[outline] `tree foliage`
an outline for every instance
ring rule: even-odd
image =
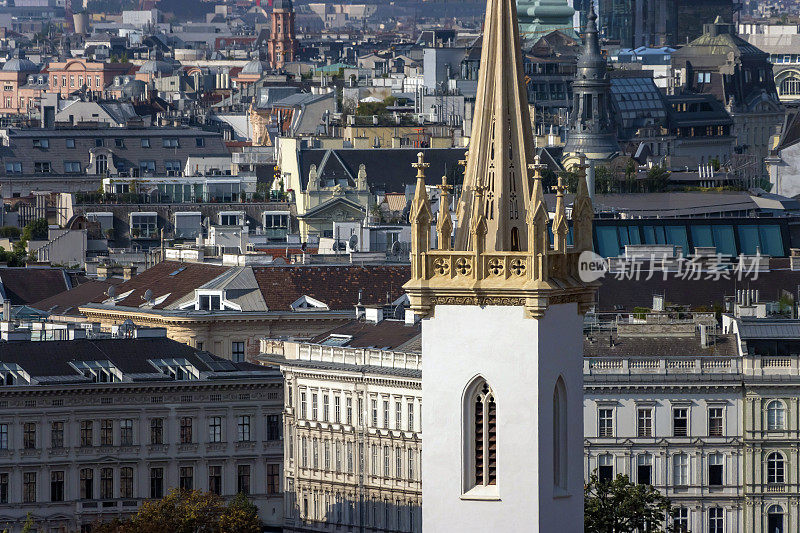
[[[651,486],[631,483],[626,475],[619,475],[612,481],[601,482],[596,473],[592,473],[589,483],[585,486],[584,505],[584,515],[585,533],[671,533],[675,531],[670,522],[671,514],[671,501]]]
[[[36,240],[45,240],[48,236],[48,228],[49,226],[47,220],[43,218],[39,218],[28,223],[23,230],[21,238],[25,241]]]
[[[145,502],[136,514],[125,520],[117,520],[97,525],[92,529],[93,533],[162,533],[168,531],[174,533],[256,533],[261,532],[261,524],[256,508],[245,495],[239,494],[226,504],[222,497],[210,493],[173,489],[162,499]]]

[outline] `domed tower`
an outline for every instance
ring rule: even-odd
[[[577,160],[578,154],[583,153],[591,161],[610,160],[619,150],[619,146],[613,120],[610,114],[610,82],[606,61],[600,50],[596,21],[597,16],[591,3],[585,34],[583,51],[578,60],[576,78],[573,84],[573,106],[569,122],[569,128],[564,149],[565,159]]]
[[[289,62],[295,61],[297,54],[298,45],[295,35],[295,14],[293,8],[292,0],[274,0],[273,5],[271,34],[268,44],[268,56],[273,68],[279,69]]]

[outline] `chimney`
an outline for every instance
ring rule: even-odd
[[[365,321],[373,324],[377,324],[383,321],[383,307],[379,305],[375,306],[369,306],[365,307]]]
[[[708,331],[708,326],[705,324],[699,324],[700,334],[700,342],[702,348],[708,348],[709,344]]]

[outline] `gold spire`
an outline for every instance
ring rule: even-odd
[[[527,234],[525,223],[530,194],[527,162],[533,149],[530,115],[525,87],[515,0],[487,0],[477,96],[463,188],[457,211],[459,227],[456,232],[456,250],[467,250],[470,245],[471,219],[475,211],[473,207],[475,186],[486,187],[483,210],[487,228],[486,249],[493,251],[527,251]]]
[[[411,165],[417,169],[417,180],[415,194],[411,207],[410,214],[412,226],[411,253],[412,275],[422,276],[422,267],[421,256],[430,249],[430,224],[432,220],[432,214],[425,184],[425,170],[430,164],[424,162],[424,152],[418,152],[417,157],[417,162]]]
[[[562,253],[566,253],[566,243],[568,231],[568,226],[565,208],[564,193],[566,189],[563,183],[563,177],[559,175],[556,189],[557,195],[555,211],[552,223],[552,230],[554,237],[554,250]]]
[[[449,191],[452,189],[452,185],[448,185],[446,176],[442,176],[442,183],[436,187],[440,190],[440,195],[437,225],[437,232],[438,248],[441,250],[449,250],[451,247],[451,239],[453,227],[452,219],[450,213]]]

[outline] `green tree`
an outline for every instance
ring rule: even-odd
[[[48,234],[48,228],[49,226],[47,220],[43,218],[39,218],[28,223],[23,230],[22,233],[21,239],[25,241],[34,240],[43,240],[47,238]]]
[[[356,115],[360,116],[364,116],[381,115],[385,112],[387,106],[385,102],[360,102],[356,109]]]
[[[116,519],[109,522],[94,525],[92,533],[160,533],[168,531],[174,533],[258,533],[261,529],[261,522],[258,516],[256,507],[242,494],[236,495],[227,506],[222,497],[209,493],[172,489],[163,499],[145,502],[136,514],[125,520]]]
[[[671,533],[675,531],[670,522],[671,514],[671,501],[649,485],[632,484],[626,475],[619,475],[612,481],[601,482],[596,473],[592,473],[589,483],[585,486],[584,503],[584,533]]]
[[[647,171],[647,177],[649,192],[661,192],[666,191],[669,181],[670,172],[663,167],[655,165]]]
[[[20,238],[21,232],[20,228],[13,226],[2,226],[0,229],[0,237],[12,239],[16,239]]]
[[[21,531],[23,533],[29,533],[33,532],[35,527],[35,523],[30,512],[27,515]]]

